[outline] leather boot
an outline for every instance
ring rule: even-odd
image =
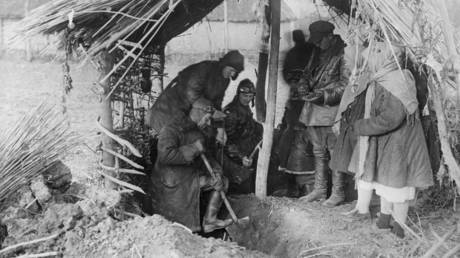
[[[302,177],[302,180],[297,180],[298,198],[300,198],[307,195],[312,192],[314,188],[315,176],[314,174],[309,174],[307,175],[303,175],[299,176]]]
[[[219,192],[214,190],[211,194],[209,202],[203,220],[203,229],[204,233],[209,233],[218,229],[224,228],[232,224],[232,219],[220,220],[216,217],[218,213],[222,204],[222,199]]]
[[[341,204],[345,201],[344,183],[344,177],[345,177],[344,173],[336,171],[332,173],[332,181],[333,185],[332,188],[332,192],[330,196],[322,205],[328,207],[334,207]]]
[[[300,198],[301,200],[305,200],[309,202],[317,201],[318,200],[322,200],[326,198],[327,190],[327,170],[328,172],[327,164],[327,160],[321,159],[315,159],[315,179],[313,191],[309,193],[309,194],[305,196]]]

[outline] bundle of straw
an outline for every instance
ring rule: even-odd
[[[135,1],[131,0],[102,0],[94,1],[72,0],[55,0],[41,6],[31,11],[29,15],[17,25],[22,35],[27,36],[31,36],[43,33],[47,34],[51,33],[64,31],[67,27],[71,27],[77,25],[78,28],[85,28],[89,29],[93,41],[88,51],[88,55],[93,55],[105,48],[109,48],[120,39],[126,40],[138,30],[160,25],[165,21],[163,16],[170,7],[172,3],[175,5],[181,0],[172,1],[168,0],[139,0]],[[155,33],[150,30],[146,38],[152,38]],[[145,29],[143,33],[148,32]],[[146,42],[138,42],[142,44]]]
[[[55,105],[41,104],[33,110],[20,119],[12,126],[6,130],[0,132],[0,201],[4,200],[13,194],[19,189],[33,179],[39,176],[50,165],[61,157],[77,144],[78,140],[78,135],[70,130],[70,126],[66,118]]]

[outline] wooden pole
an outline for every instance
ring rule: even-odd
[[[107,98],[107,97],[111,90],[110,83],[110,76],[109,78],[99,83],[103,89],[103,93],[101,97],[100,104],[100,122],[102,126],[111,132],[113,132],[113,122],[111,102],[111,97]],[[104,50],[98,55],[100,67],[100,79],[104,78],[112,69],[114,65],[115,61],[112,55],[108,53],[108,51]],[[102,157],[103,161],[103,165],[110,167],[114,167],[115,163],[114,156],[106,151],[103,151]],[[103,133],[102,138],[102,144],[105,149],[114,150],[113,145],[114,146],[112,138]],[[117,186],[110,180],[106,179],[105,182],[105,186],[108,188],[113,189]],[[115,177],[115,171],[105,170],[105,174]]]
[[[281,0],[271,0],[270,9],[271,7],[271,32],[270,53],[268,90],[267,100],[268,104],[267,110],[267,114],[264,125],[263,142],[257,166],[256,187],[256,195],[258,198],[262,198],[266,197],[267,191],[267,178],[270,160],[271,150],[273,141],[274,121],[275,123],[276,103],[277,84],[278,76],[279,49],[280,41],[280,18]]]
[[[229,48],[229,32],[228,15],[228,0],[224,0],[224,36],[224,40],[225,52],[227,52]]]
[[[29,38],[28,37],[25,41],[25,42],[26,60],[30,62],[32,59],[32,54],[31,43]],[[24,9],[24,13],[25,17],[27,17],[29,13],[30,0],[26,0],[25,2]]]
[[[4,49],[4,19],[2,16],[0,19],[0,55],[1,55]]]
[[[270,15],[270,8],[262,3],[265,2],[261,0],[261,3],[259,7],[260,19],[261,35],[261,39],[259,49],[259,58],[257,74],[255,105],[256,107],[256,117],[259,122],[265,122],[266,111],[265,92],[266,78],[267,74],[268,60],[268,47],[270,35],[270,28],[267,15]]]

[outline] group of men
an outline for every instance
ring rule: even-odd
[[[254,120],[250,105],[254,106],[255,86],[250,79],[240,81],[235,98],[222,110],[222,102],[230,81],[236,79],[240,72],[244,70],[244,56],[234,49],[217,61],[205,61],[189,66],[180,72],[177,76],[159,97],[150,111],[149,126],[157,139],[155,164],[151,179],[153,186],[152,201],[155,212],[188,227],[195,232],[202,231],[206,233],[230,225],[232,220],[219,220],[217,215],[222,204],[221,191],[225,192],[229,190],[233,193],[249,193],[254,191],[255,170],[254,166],[255,150],[262,141],[262,125]],[[343,57],[345,44],[339,36],[333,34],[334,26],[327,21],[316,21],[309,26],[310,36],[307,42],[302,31],[294,31],[293,35],[296,45],[287,55],[283,70],[284,78],[290,87],[290,96],[283,119],[280,144],[276,146],[280,162],[280,170],[295,175],[297,195],[311,202],[326,198],[330,153],[335,143],[335,136],[332,130],[340,100],[348,80]],[[335,172],[333,176],[334,185],[332,194],[325,204],[332,206],[340,204],[344,199],[342,174]],[[203,219],[200,219],[200,193],[204,191],[210,191],[209,200]]]

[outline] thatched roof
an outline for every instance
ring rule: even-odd
[[[250,22],[258,22],[258,17],[254,13],[254,8],[258,1],[250,0],[227,0],[228,8],[228,18],[229,22],[243,23]],[[221,4],[205,17],[210,21],[224,21],[224,6],[225,5]],[[297,17],[289,7],[284,0],[282,0],[281,9],[281,21],[288,21],[296,19]]]
[[[200,20],[222,2],[222,0],[91,0],[54,0],[35,9],[22,22],[19,26],[21,35],[31,36],[43,33],[47,34],[65,31],[68,25],[68,15],[73,12],[73,21],[76,25],[74,31],[84,29],[87,37],[91,39],[91,45],[87,53],[93,55],[105,48],[110,48],[119,40],[123,40],[138,43],[142,49],[149,45],[164,44],[187,29]]]
[[[26,0],[0,0],[0,18],[13,19],[20,19],[24,17],[25,15],[25,8]],[[31,10],[50,1],[51,0],[29,0],[29,4],[28,9]]]

